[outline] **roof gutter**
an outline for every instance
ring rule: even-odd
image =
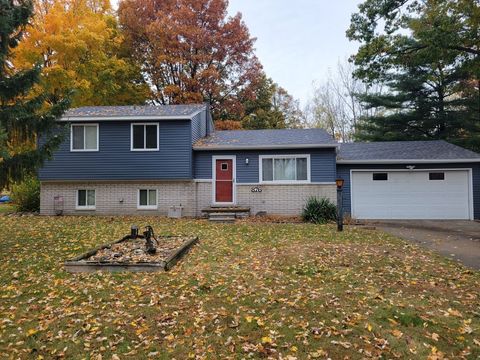
[[[480,157],[475,159],[396,159],[374,160],[337,160],[337,164],[353,164],[351,165],[358,164],[418,164],[451,163],[471,163],[480,162]]]
[[[319,145],[311,144],[290,144],[286,145],[270,145],[248,146],[214,146],[210,147],[202,146],[193,146],[193,150],[198,151],[216,151],[225,150],[223,151],[230,150],[266,150],[273,149],[271,150],[278,149],[301,149],[324,148],[337,148],[340,144],[317,144]]]

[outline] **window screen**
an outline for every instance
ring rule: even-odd
[[[98,150],[98,125],[72,125],[72,129],[71,133],[72,139],[71,146],[72,150],[81,151],[87,151],[89,150],[93,151]]]

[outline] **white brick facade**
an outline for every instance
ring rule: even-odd
[[[167,215],[169,206],[180,205],[184,207],[183,216],[200,216],[203,209],[212,205],[212,182],[174,181],[164,182],[90,182],[68,183],[43,182],[41,188],[41,215],[54,215],[54,197],[59,195],[64,197],[64,214],[69,215],[91,214],[108,215],[119,215],[134,214]],[[332,202],[336,203],[336,188],[334,184],[267,185],[248,185],[236,184],[236,194],[237,206],[251,207],[251,215],[263,211],[273,215],[299,215],[308,197],[312,196],[329,198]],[[137,210],[139,188],[146,189],[158,189],[158,210]],[[96,210],[76,210],[76,195],[78,189],[96,189]],[[261,188],[262,192],[251,192],[253,187]]]

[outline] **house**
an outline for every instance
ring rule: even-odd
[[[203,209],[213,206],[240,206],[250,208],[252,215],[261,211],[279,215],[298,215],[309,196],[326,197],[336,202],[336,178],[341,177],[345,180],[343,195],[345,211],[356,218],[373,219],[480,219],[480,155],[443,141],[388,142],[339,144],[322,129],[298,129],[215,131],[208,107],[204,105],[171,105],[167,106],[124,106],[79,108],[68,111],[60,121],[66,124],[66,140],[39,172],[41,184],[41,214],[52,215],[60,210],[65,214],[136,214],[165,215],[171,206],[182,207],[184,216],[200,216]]]

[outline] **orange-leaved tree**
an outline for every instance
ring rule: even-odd
[[[132,61],[123,44],[123,38],[109,0],[36,0],[34,18],[25,33],[25,37],[15,50],[14,66],[19,69],[28,68],[35,64],[42,65],[42,79],[39,91],[62,97],[66,91],[74,90],[72,100],[72,106],[140,104],[145,102],[150,90],[145,82],[138,66]]]
[[[250,90],[261,72],[261,66],[254,52],[254,39],[250,35],[248,29],[239,13],[232,17],[227,16],[228,0],[123,0],[119,6],[119,18],[134,57],[141,66],[146,78],[153,88],[153,99],[160,104],[210,102],[215,119],[240,119],[244,114],[244,108],[237,94]]]

